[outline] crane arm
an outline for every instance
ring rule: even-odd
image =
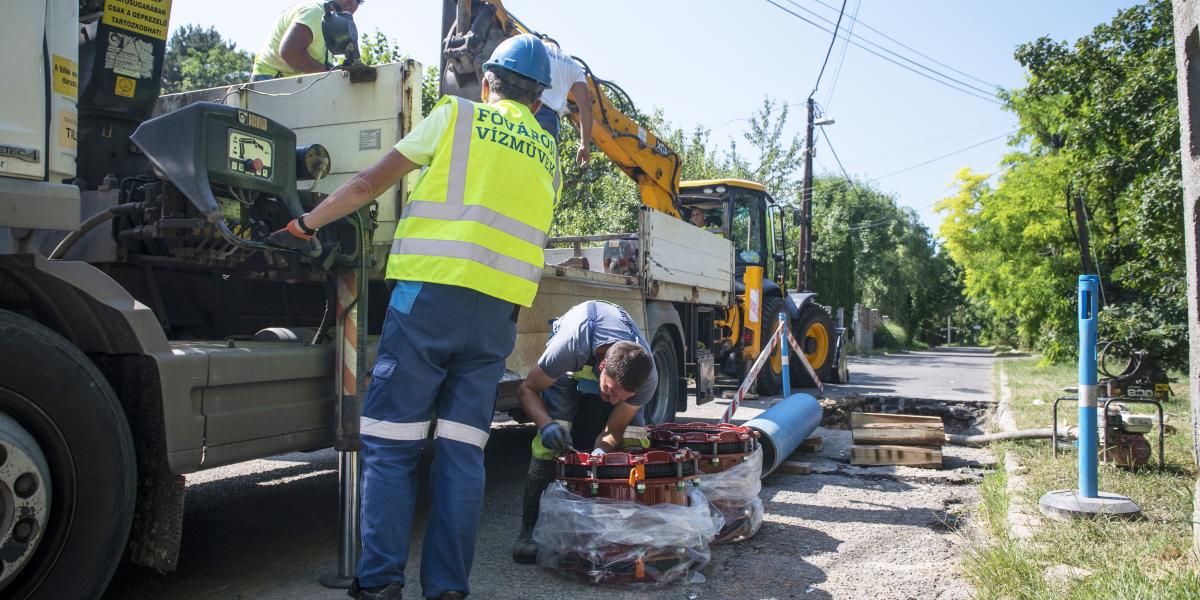
[[[643,205],[679,217],[675,204],[679,192],[681,161],[678,155],[658,139],[656,135],[636,120],[618,109],[610,97],[609,92],[629,98],[619,87],[596,76],[584,62],[587,84],[591,93],[593,121],[592,142],[637,184]],[[524,33],[536,33],[505,9],[502,0],[443,0],[443,44],[440,92],[473,99],[481,97],[482,66],[496,46],[506,38]]]

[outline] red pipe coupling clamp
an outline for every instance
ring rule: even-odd
[[[571,492],[584,497],[602,497],[617,500],[635,501],[647,505],[667,503],[681,505],[688,505],[686,484],[698,485],[701,473],[697,454],[688,448],[668,449],[651,449],[614,452],[596,456],[581,452],[568,453],[557,457],[557,479],[563,482]]]
[[[653,446],[663,448],[673,448],[689,449],[700,454],[700,468],[705,473],[717,473],[728,469],[747,460],[758,447],[757,437],[759,433],[747,427],[728,424],[695,423],[670,423],[648,427],[648,435]]]

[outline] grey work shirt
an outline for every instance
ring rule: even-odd
[[[599,370],[596,366],[596,348],[621,341],[637,342],[653,357],[650,346],[625,311],[614,305],[603,302],[590,301],[575,306],[554,322],[552,337],[547,342],[545,351],[538,360],[538,365],[545,374],[556,380],[563,376],[582,369],[591,363],[599,376]],[[653,363],[649,377],[626,402],[633,406],[643,406],[652,398],[657,388],[658,376]],[[595,304],[595,323],[588,322],[588,304]]]

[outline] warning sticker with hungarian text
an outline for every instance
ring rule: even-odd
[[[167,40],[171,0],[105,0],[104,5],[102,23],[162,40]]]
[[[52,74],[53,76],[52,85],[54,93],[64,95],[74,99],[78,98],[78,67],[76,62],[56,54],[52,55]]]

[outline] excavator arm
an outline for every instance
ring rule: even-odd
[[[608,93],[625,95],[616,85],[599,78],[584,64],[587,84],[592,96],[591,110],[594,118],[592,142],[637,184],[643,205],[679,217],[676,202],[679,190],[681,162],[679,156],[640,123],[617,108]],[[443,0],[443,50],[441,60],[440,92],[473,99],[481,97],[482,66],[498,44],[509,37],[525,33],[537,33],[504,9],[502,0]]]

